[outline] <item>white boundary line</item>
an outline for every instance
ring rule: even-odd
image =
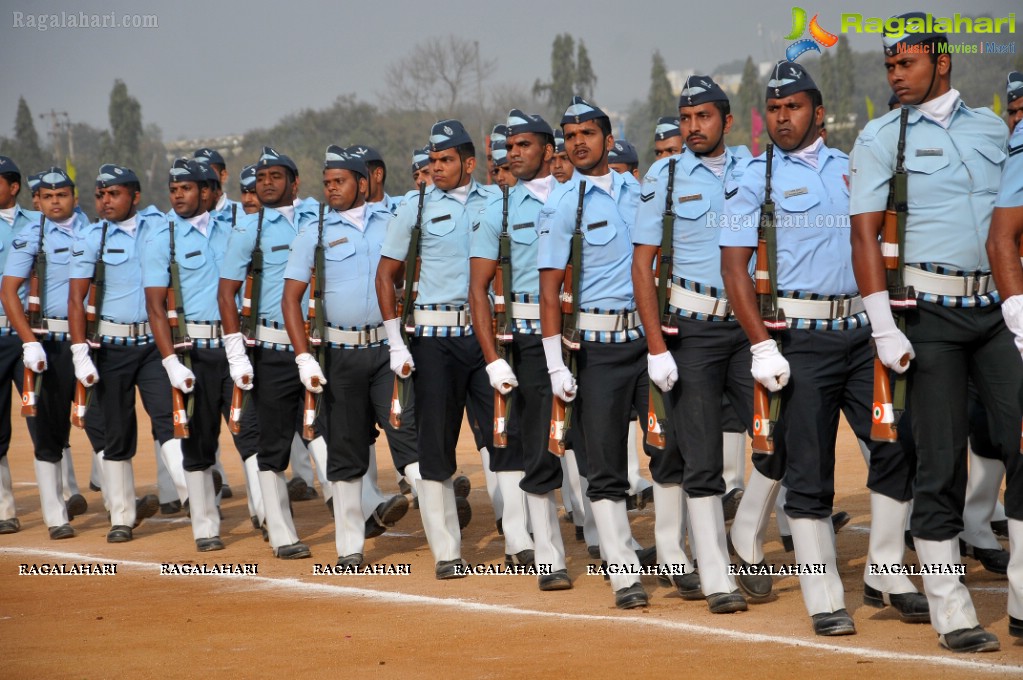
[[[391,604],[433,606],[486,614],[500,614],[585,622],[611,623],[652,627],[693,634],[710,635],[749,643],[772,644],[888,661],[930,664],[977,672],[1013,674],[1018,676],[1023,670],[1023,665],[996,664],[969,660],[953,656],[936,656],[895,652],[864,647],[844,646],[781,636],[750,633],[689,623],[627,616],[592,615],[542,611],[503,605],[474,602],[455,598],[444,598],[321,583],[312,583],[295,578],[273,578],[255,575],[229,574],[213,574],[213,578],[248,581],[262,588],[273,588],[275,593],[285,589],[302,592],[349,596]],[[145,569],[158,568],[163,563],[128,560],[79,553],[13,547],[0,549],[0,555],[25,555],[96,563],[109,562]]]

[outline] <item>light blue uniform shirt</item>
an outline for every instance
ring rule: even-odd
[[[212,217],[228,225],[228,228],[231,228],[232,213],[232,207],[236,205],[236,221],[245,215],[243,207],[239,202],[227,199],[222,208],[218,209],[214,208],[210,213]]]
[[[826,295],[855,295],[858,291],[852,268],[849,216],[848,157],[841,151],[823,145],[819,150],[817,170],[775,148],[772,172],[772,197],[775,203],[775,222],[777,229],[777,286],[779,290]],[[761,205],[765,197],[766,153],[739,163],[734,169],[731,182],[726,186],[725,226],[720,229],[720,246],[725,247],[756,247]]]
[[[46,280],[41,284],[45,293],[43,314],[45,318],[67,318],[67,305],[69,294],[69,278],[71,266],[71,253],[75,238],[89,228],[88,218],[84,214],[75,213],[71,233],[65,232],[48,219],[45,224],[45,235],[43,245],[46,256]],[[38,250],[40,235],[39,224],[37,220],[23,228],[12,241],[11,250],[4,268],[4,275],[16,278],[28,279]],[[27,286],[22,286],[22,305],[26,304]]]
[[[612,173],[612,196],[590,182],[576,170],[568,182],[556,186],[539,214],[538,269],[564,269],[569,261],[579,199],[579,182],[586,179],[582,225],[583,239],[580,298],[576,303],[582,309],[597,309],[604,312],[635,309],[631,272],[633,223],[639,203],[639,182],[630,174]]]
[[[174,224],[175,259],[178,265],[186,320],[196,322],[212,322],[221,320],[217,298],[221,263],[224,257],[231,231],[230,225],[211,217],[207,225],[206,235],[172,211],[167,216]],[[144,245],[143,266],[143,287],[165,288],[170,286],[170,231],[169,227],[150,234]]]
[[[543,203],[521,184],[517,184],[509,189],[507,231],[511,241],[511,264],[512,280],[510,285],[506,282],[505,294],[539,295],[539,272],[537,267],[538,233],[536,222]],[[499,196],[484,209],[479,228],[473,231],[471,240],[470,257],[478,257],[496,261],[499,257],[499,244],[502,228],[503,199]]]
[[[258,302],[258,318],[276,324],[283,329],[281,305],[285,269],[288,261],[290,246],[300,230],[274,208],[264,208],[264,215],[259,246],[263,255],[263,273],[260,286],[260,298]],[[220,277],[229,280],[244,282],[253,252],[257,245],[256,240],[259,212],[240,218],[237,225],[233,230],[227,243],[227,250],[221,265]],[[296,208],[295,221],[300,224],[306,215]],[[307,300],[303,305],[303,312],[307,307]]]
[[[362,231],[345,219],[337,211],[331,210],[325,214],[323,232],[324,260],[325,271],[323,285],[325,319],[329,325],[341,328],[362,328],[366,326],[376,326],[382,323],[375,288],[375,275],[388,225],[392,215],[381,203],[367,204]],[[318,218],[303,221],[299,234],[292,243],[291,251],[283,277],[308,284],[311,277],[318,234]]]
[[[474,225],[478,223],[483,209],[497,193],[496,186],[485,186],[470,180],[468,198],[465,205],[445,192],[432,186],[427,188],[424,203],[421,239],[421,265],[416,306],[431,305],[463,306],[467,303],[469,270],[470,234]],[[405,262],[412,229],[417,218],[418,198],[417,192],[413,197],[404,199],[389,224],[381,252],[382,256]]]
[[[1016,125],[1009,142],[1008,155],[1002,176],[1000,188],[995,205],[999,207],[1014,207],[1023,206],[1023,120]]]
[[[963,271],[990,270],[985,244],[1006,154],[1007,126],[988,109],[972,109],[960,103],[947,130],[924,116],[914,107],[910,107],[906,138],[905,165],[908,175],[908,214],[906,226],[905,262],[912,264],[932,264]],[[899,113],[898,109],[868,123],[857,139],[851,163],[851,214],[884,211],[887,205],[888,183],[895,170],[899,129]]]
[[[34,225],[38,231],[38,227],[41,217],[41,213],[37,211],[26,211],[19,205],[15,205],[13,224],[8,224],[6,220],[0,219],[0,271],[4,270],[7,259],[12,250],[12,242],[17,235],[27,228]],[[21,293],[23,305],[26,300],[27,293],[25,289]],[[0,303],[0,310],[2,310],[2,303]],[[6,312],[2,313],[6,317]]]
[[[136,228],[133,235],[124,231],[114,223],[108,222],[106,240],[102,257],[106,265],[101,315],[102,319],[122,324],[143,322],[148,319],[145,302],[142,269],[144,245],[151,234],[167,229],[166,220],[160,215],[136,213]],[[89,225],[74,242],[72,253],[71,278],[89,279],[93,277],[98,256],[102,234],[103,220]]]
[[[674,214],[672,275],[700,284],[723,289],[720,267],[720,253],[719,240],[724,207],[725,186],[731,179],[733,171],[740,160],[750,158],[749,150],[744,146],[725,148],[726,160],[724,174],[719,178],[693,153],[675,155],[676,165],[671,203]],[[638,245],[660,246],[670,158],[663,158],[653,164],[643,182],[632,242]]]

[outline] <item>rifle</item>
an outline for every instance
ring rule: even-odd
[[[508,328],[507,317],[507,307],[505,299],[505,288],[512,285],[511,266],[511,241],[508,232],[508,187],[503,187],[502,192],[502,227],[499,239],[499,257],[494,282],[494,324],[495,348],[499,358],[507,360],[510,356],[506,350],[508,343],[512,342],[513,337]],[[511,400],[499,390],[494,390],[494,448],[507,448],[507,428],[510,416]]]
[[[403,338],[406,342],[409,329],[407,324],[410,316],[413,316],[413,308],[418,292],[418,287],[421,265],[421,241],[422,223],[426,186],[426,182],[419,182],[417,217],[412,229],[405,265],[405,274],[406,278],[403,298],[398,301],[397,313]],[[396,374],[394,380],[389,421],[392,428],[397,429],[401,424],[401,418],[411,394],[411,386],[407,383],[412,371],[408,371],[406,377],[400,377]]]
[[[676,168],[676,159],[672,158],[668,165],[668,180],[666,190],[665,207],[662,219],[662,239],[657,261],[655,275],[657,279],[657,300],[659,313],[662,317],[661,330],[664,335],[678,335],[678,330],[667,313],[667,301],[673,261],[673,233],[674,229],[673,194],[674,177]],[[651,379],[648,391],[648,414],[646,440],[647,444],[661,450],[667,447],[664,425],[666,418],[666,412],[662,393]]]
[[[786,326],[784,314],[777,306],[777,234],[775,222],[775,208],[771,193],[771,185],[773,161],[773,143],[768,142],[766,150],[765,197],[762,205],[758,231],[757,259],[755,273],[755,290],[757,295],[760,314],[765,326],[769,332],[784,330]],[[769,394],[766,388],[755,380],[754,385],[754,411],[752,448],[754,452],[769,454],[774,452],[773,430],[780,414],[780,393]]]
[[[322,351],[325,332],[325,310],[323,306],[323,285],[325,274],[325,258],[323,244],[323,229],[325,204],[321,204],[319,209],[318,236],[314,254],[314,266],[309,285],[309,298],[308,317],[306,324],[306,334],[309,340],[309,350],[322,368],[323,362]],[[303,427],[303,437],[309,441],[316,437],[315,422],[318,406],[318,395],[306,389],[304,400]],[[313,377],[313,386],[319,386],[319,378]]]
[[[580,180],[575,228],[573,232],[569,261],[566,266],[561,296],[562,310],[562,335],[563,351],[566,355],[566,364],[574,377],[576,373],[575,351],[580,348],[580,336],[578,328],[579,306],[582,272],[582,249],[583,243],[582,224],[586,184],[585,180]],[[567,404],[554,394],[548,445],[548,450],[555,455],[564,455],[566,449],[565,440],[571,425],[572,410],[571,401]]]
[[[101,337],[99,330],[99,323],[101,319],[105,280],[105,262],[103,258],[105,253],[105,245],[108,229],[108,222],[104,221],[101,230],[101,238],[93,276],[89,286],[86,308],[86,329],[87,341],[92,351],[100,346]],[[85,428],[85,416],[91,397],[92,385],[88,386],[83,385],[80,381],[76,381],[73,406],[71,416],[72,425],[79,428]]]
[[[260,246],[264,212],[264,208],[260,207],[258,214],[256,238],[244,284],[240,317],[240,331],[245,339],[246,345],[250,352],[255,344],[255,327],[258,322],[258,312],[263,270],[263,254]],[[235,385],[232,392],[228,429],[233,434],[239,434],[241,430],[241,416],[248,402],[248,392]],[[232,226],[234,226],[236,215],[236,207],[232,206]]]
[[[890,181],[888,201],[884,217],[881,246],[891,307],[900,331],[905,332],[905,320],[903,312],[916,307],[915,291],[904,283],[904,253],[906,220],[908,213],[908,176],[904,167],[906,135],[909,109],[904,107],[900,112],[900,126],[895,173]],[[893,442],[897,440],[896,427],[905,409],[906,397],[906,375],[896,375],[893,388],[887,368],[881,362],[875,349],[874,383],[871,435],[871,440]],[[908,361],[908,356],[903,356],[902,363]]]
[[[170,287],[167,292],[166,303],[168,323],[170,329],[174,352],[179,355],[182,363],[191,370],[190,350],[193,344],[187,333],[186,319],[183,303],[183,293],[181,287],[180,272],[175,252],[174,220],[169,220],[170,257],[169,269],[170,277]],[[189,438],[188,420],[194,403],[190,397],[187,401],[182,391],[172,386],[172,405],[174,429],[174,438],[179,439]]]
[[[37,251],[30,274],[27,304],[27,315],[28,321],[34,333],[45,334],[42,321],[44,312],[46,272],[46,256],[44,251],[45,215],[41,215],[39,225],[40,233]],[[22,393],[22,403],[21,416],[26,417],[33,417],[37,415],[36,405],[38,396],[41,392],[43,378],[42,374],[38,374],[28,366],[25,366]]]

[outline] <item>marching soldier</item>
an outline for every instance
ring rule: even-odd
[[[680,449],[655,452],[651,459],[657,513],[655,519],[658,553],[678,552],[684,528],[683,504],[691,514],[696,559],[700,566],[700,575],[675,580],[683,598],[699,597],[700,586],[712,613],[727,613],[747,610],[746,602],[729,573],[722,500],[724,496],[721,408],[712,408],[726,396],[738,407],[741,422],[752,423],[752,379],[750,375],[749,342],[732,315],[721,281],[718,231],[707,226],[725,208],[724,188],[738,162],[749,155],[746,147],[727,148],[723,140],[732,123],[728,98],[709,76],[689,76],[682,90],[680,100],[681,139],[685,139],[689,152],[655,162],[644,181],[633,239],[635,246],[632,271],[637,305],[647,331],[649,375],[656,388],[663,391]],[[667,309],[658,309],[659,292],[650,273],[664,241],[663,213],[669,208],[672,214],[671,238],[673,262],[663,295],[669,299]],[[659,331],[665,311],[668,315],[668,336]]]
[[[731,305],[751,344],[753,378],[771,392],[780,392],[781,407],[773,456],[785,455],[786,509],[798,565],[823,565],[823,574],[812,568],[799,576],[802,595],[816,635],[854,635],[855,624],[845,608],[843,588],[838,568],[831,517],[834,494],[835,441],[840,410],[860,440],[870,440],[873,366],[869,327],[850,264],[846,154],[827,147],[819,132],[825,116],[819,90],[804,67],[787,61],[777,63],[766,91],[767,130],[774,144],[767,153],[737,166],[725,195],[725,222],[720,236],[722,275]],[[875,575],[870,566],[901,564],[904,549],[902,533],[912,494],[912,463],[895,442],[870,443],[871,533],[865,577],[864,602],[873,606],[893,605],[906,621],[927,620],[927,603],[904,574]],[[771,285],[758,302],[748,266],[758,245],[760,218],[765,218],[762,237],[777,242],[759,250],[757,276]],[[777,204],[776,216],[760,214],[765,201]],[[775,337],[770,336],[766,323],[771,322]]]
[[[968,424],[967,383],[972,378],[988,415],[992,443],[1009,462],[1018,454],[1023,373],[990,280],[988,257],[983,247],[1005,157],[1006,127],[986,109],[975,110],[965,106],[950,82],[951,58],[937,49],[948,41],[942,33],[913,33],[883,38],[889,84],[903,107],[869,123],[856,141],[852,166],[850,211],[852,216],[854,267],[881,362],[895,373],[908,375],[908,407],[912,412],[912,435],[918,453],[911,530],[921,564],[944,566],[923,576],[932,622],[944,647],[961,652],[998,650],[999,639],[979,626],[968,590],[954,571],[961,562],[956,537],[963,528],[962,515],[965,489]],[[885,237],[885,256],[897,256],[896,273],[917,297],[889,294],[879,241],[893,173],[906,173],[908,197],[904,239]],[[902,303],[904,322],[900,328],[893,318],[891,302]],[[900,18],[923,20],[919,11]]]
[[[244,214],[253,214],[258,213],[260,206],[259,198],[256,192],[256,170],[255,165],[248,165],[243,168],[239,176],[239,183],[241,195],[240,207]]]
[[[131,541],[138,516],[135,502],[132,463],[137,444],[137,422],[135,416],[136,388],[140,394],[169,473],[182,475],[180,445],[173,437],[170,386],[147,322],[141,270],[144,243],[151,233],[167,228],[163,216],[139,213],[140,183],[133,170],[107,163],[100,168],[95,185],[101,208],[98,221],[76,236],[71,254],[68,319],[75,376],[85,387],[95,389],[104,436],[103,493],[109,506],[111,525],[106,541],[114,543]],[[97,278],[98,263],[102,262],[104,272]],[[84,303],[89,295],[89,314]]]
[[[659,118],[655,126],[654,137],[654,143],[655,161],[681,154],[684,148],[679,126],[679,118],[675,116],[665,116]]]
[[[492,387],[510,401],[510,422],[506,422],[508,447],[520,447],[526,472],[508,471],[496,473],[504,498],[515,498],[517,486],[524,490],[534,536],[536,564],[550,566],[550,573],[538,576],[540,590],[571,589],[553,491],[563,483],[561,464],[547,449],[547,419],[551,409],[550,383],[540,337],[539,282],[537,267],[537,215],[556,184],[548,169],[553,151],[553,129],[540,117],[513,108],[507,118],[505,148],[493,148],[495,165],[505,162],[516,183],[507,192],[507,200],[494,200],[485,210],[478,229],[473,232],[470,253],[470,302],[476,336],[485,359]],[[507,326],[496,329],[501,336],[511,332],[512,342],[502,349],[512,361],[499,357],[496,344],[506,342],[506,338],[495,338],[488,294],[501,266],[511,273],[511,280],[505,279],[506,270],[501,270],[500,304],[507,309]],[[508,263],[501,260],[501,244],[506,238]],[[517,508],[505,501],[505,521]]]
[[[387,172],[385,163],[379,151],[372,147],[364,145],[355,145],[345,150],[349,153],[358,156],[364,161],[370,173],[369,184],[369,203],[381,203],[387,210],[393,214],[398,206],[400,200],[390,196],[385,192],[385,185]]]
[[[412,153],[412,177],[414,186],[418,186],[421,182],[428,185],[432,184],[432,180],[429,169],[429,147],[420,148],[414,149]]]
[[[554,146],[555,150],[551,160],[551,173],[557,182],[562,183],[567,182],[574,173],[574,169],[569,159],[565,149],[564,132],[559,128],[555,130],[555,142]]]
[[[639,179],[638,167],[639,163],[638,154],[634,146],[629,142],[623,139],[621,140],[616,140],[613,147],[608,153],[608,161],[610,169],[616,172],[627,174],[631,174],[635,179]]]
[[[240,210],[240,204],[229,199],[226,193],[226,186],[230,175],[226,167],[226,163],[222,155],[214,149],[206,147],[196,150],[193,155],[194,159],[210,167],[214,172],[214,177],[210,179],[209,201],[211,204],[207,209],[212,217],[229,224],[232,216],[232,210]]]

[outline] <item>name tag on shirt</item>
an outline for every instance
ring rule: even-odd
[[[125,250],[120,248],[114,249],[116,248],[109,248],[105,251],[110,254],[120,254],[125,252]]]
[[[200,255],[202,251],[193,251],[191,252],[186,254],[184,257],[189,258]]]
[[[534,222],[527,222],[513,225],[512,230],[518,230],[528,228],[534,228]]]
[[[916,150],[915,155],[918,157],[939,156],[943,156],[943,148],[922,148]]]
[[[66,247],[62,247],[64,248],[58,248],[53,251],[55,255],[56,254],[66,252],[70,249]]]
[[[808,187],[804,187],[795,189],[784,191],[784,197],[788,198],[796,196],[808,194]]]
[[[700,194],[689,195],[683,196],[678,197],[678,203],[684,203],[703,199],[702,193]]]
[[[286,244],[285,244],[274,246],[271,248],[271,252],[275,252],[283,250],[287,250],[290,246]]]
[[[605,220],[587,225],[587,230],[591,231],[597,229],[602,228],[608,226],[608,221]]]
[[[348,237],[342,237],[333,241],[328,244],[328,249],[344,243],[348,242]]]
[[[432,224],[433,223],[436,223],[444,221],[451,219],[451,215],[450,214],[446,214],[446,215],[436,217],[430,220]]]

